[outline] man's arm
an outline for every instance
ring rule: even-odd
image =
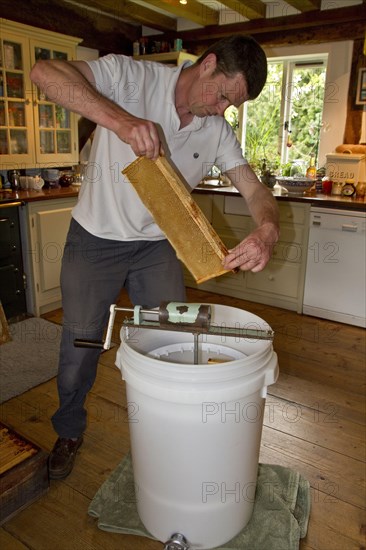
[[[124,142],[130,145],[132,149],[137,156],[145,155],[146,157],[156,159],[159,155],[161,145],[157,130],[153,122],[138,118],[130,114],[118,105],[101,94],[97,91],[92,71],[87,63],[83,61],[75,61],[71,62],[58,60],[46,61],[41,59],[33,67],[30,74],[31,79],[50,100],[112,131]]]
[[[263,185],[258,179],[249,165],[239,165],[234,169],[227,171],[226,174],[240,193],[245,199],[252,217],[257,227],[251,234],[230,251],[224,261],[224,267],[227,269],[234,269],[238,267],[242,270],[256,272],[261,271],[269,261],[275,244],[278,240],[279,236],[279,213],[277,204],[270,190]]]

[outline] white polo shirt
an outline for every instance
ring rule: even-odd
[[[135,116],[157,123],[166,156],[190,187],[194,188],[215,163],[224,171],[246,163],[239,144],[229,125],[223,117],[214,116],[203,118],[195,117],[189,125],[179,130],[180,120],[175,108],[175,88],[180,71],[184,69],[184,65],[172,68],[158,63],[135,60],[125,56],[111,54],[98,60],[88,62],[93,72],[98,90]],[[88,232],[102,238],[117,240],[163,240],[165,236],[155,223],[128,180],[120,172],[136,158],[130,146],[121,141],[114,133],[98,125],[96,130],[85,178],[79,194],[79,200],[73,211],[73,216]]]

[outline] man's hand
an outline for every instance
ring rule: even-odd
[[[277,242],[279,235],[277,226],[271,223],[267,223],[257,228],[234,248],[230,250],[223,263],[224,269],[232,270],[239,268],[244,271],[258,272],[264,269],[271,257],[275,243]]]
[[[150,159],[156,159],[159,155],[164,153],[161,144],[157,129],[154,123],[150,121],[135,117],[124,112],[121,118],[121,125],[119,129],[114,131],[121,140],[130,145],[133,151],[136,156],[145,156]]]

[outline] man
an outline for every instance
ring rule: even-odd
[[[31,78],[49,99],[97,123],[86,179],[82,186],[78,203],[74,209],[64,254],[61,278],[64,318],[58,378],[60,407],[51,420],[59,437],[50,455],[49,466],[51,478],[62,479],[70,473],[86,426],[85,399],[95,380],[99,351],[73,347],[74,338],[101,339],[108,315],[110,304],[115,302],[122,287],[126,288],[133,303],[155,308],[164,300],[185,301],[185,291],[181,267],[172,248],[121,171],[139,155],[154,159],[163,153],[193,189],[214,164],[222,169],[245,198],[257,227],[245,240],[232,249],[224,261],[224,268],[260,271],[266,265],[279,234],[277,205],[269,190],[260,183],[242,155],[240,146],[223,115],[229,105],[240,106],[244,101],[257,97],[264,86],[267,74],[267,63],[263,50],[252,38],[239,35],[226,38],[209,48],[195,64],[171,67],[113,54],[91,62],[38,61],[31,71]]]

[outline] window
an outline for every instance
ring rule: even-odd
[[[263,91],[256,100],[248,102],[237,111],[231,107],[225,115],[233,127],[238,126],[237,134],[246,158],[255,170],[259,173],[265,158],[267,167],[288,176],[291,172],[304,173],[309,162],[310,153],[314,153],[317,160],[318,154],[324,97],[327,55],[317,55],[310,57],[300,56],[296,58],[270,59],[268,65],[268,79]]]

